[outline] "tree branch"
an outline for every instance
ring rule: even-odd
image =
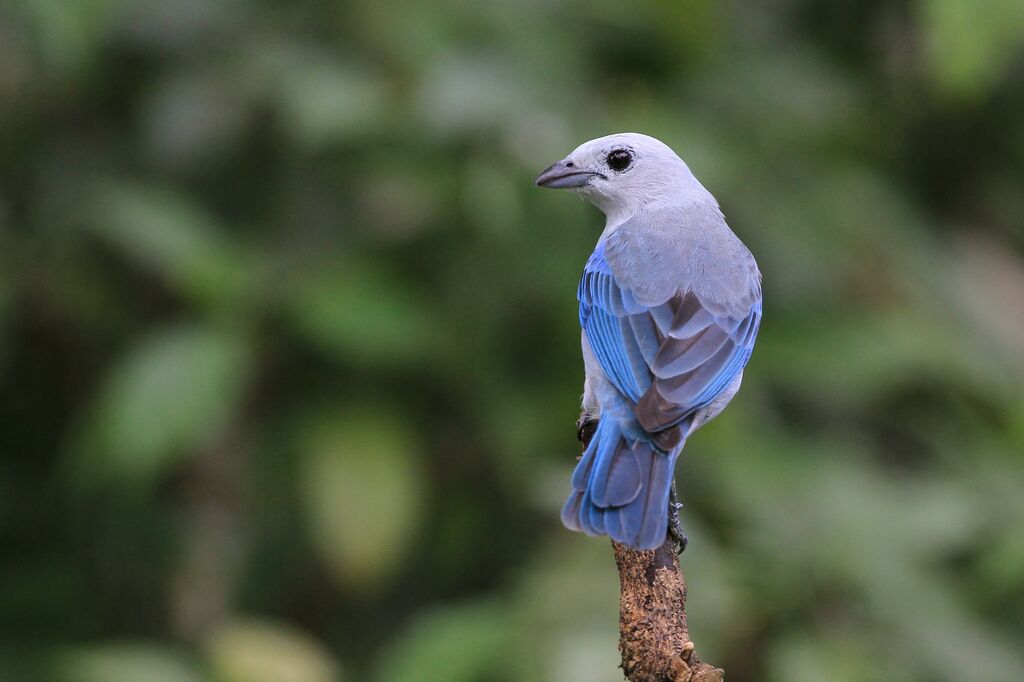
[[[669,536],[658,550],[638,551],[612,541],[616,563],[620,578],[620,615],[619,620],[621,665],[629,682],[723,682],[724,671],[699,660],[689,635],[685,608],[687,588],[680,565],[676,542]],[[585,448],[593,434],[596,422],[580,421],[579,436]]]

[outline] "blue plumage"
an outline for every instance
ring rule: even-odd
[[[678,295],[653,309],[637,304],[627,290],[623,291],[605,260],[600,242],[585,268],[578,291],[580,324],[601,368],[622,399],[619,410],[603,412],[596,432],[573,475],[573,492],[562,511],[564,525],[591,534],[607,534],[615,540],[638,548],[653,548],[664,542],[667,523],[667,508],[674,466],[694,418],[739,375],[750,356],[761,314],[759,299],[744,319],[713,315],[696,305],[686,314],[687,295]],[[637,404],[653,385],[677,408],[671,422],[658,422],[659,430],[674,428],[682,432],[677,444],[667,450],[660,448],[636,420]],[[676,352],[662,353],[676,343]]]
[[[562,511],[565,526],[591,534],[606,534],[617,541],[643,550],[657,547],[665,541],[674,464],[688,436],[719,413],[737,392],[757,336],[762,312],[760,274],[751,254],[729,229],[714,199],[670,149],[651,137],[623,133],[588,142],[540,174],[538,185],[573,189],[600,207],[609,218],[605,230],[585,267],[577,290],[586,374],[583,404],[585,415],[599,420],[596,430],[572,476],[573,490]]]
[[[619,421],[602,417],[593,437],[573,475],[573,491],[562,510],[562,521],[567,527],[593,535],[606,534],[616,541],[640,548],[655,548],[665,541],[667,530],[667,508],[674,464],[678,451],[671,453],[656,452],[648,441],[631,441],[621,430]]]

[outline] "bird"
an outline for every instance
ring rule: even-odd
[[[674,481],[674,466],[689,436],[719,414],[736,395],[756,340],[762,316],[761,274],[751,252],[728,226],[717,201],[672,149],[653,137],[636,133],[619,133],[590,140],[541,172],[534,183],[539,187],[572,190],[605,213],[605,227],[585,265],[577,292],[584,374],[581,424],[597,424],[571,477],[572,490],[560,515],[565,527],[591,535],[606,535],[616,542],[638,550],[656,549],[673,536],[681,553],[687,542],[679,523]]]

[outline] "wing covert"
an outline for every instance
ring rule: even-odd
[[[580,323],[607,378],[622,396],[634,404],[638,423],[651,434],[677,426],[710,402],[732,382],[748,361],[756,338],[761,316],[761,301],[759,296],[738,315],[710,312],[694,291],[680,291],[661,304],[648,307],[639,303],[628,287],[622,285],[605,259],[603,243],[599,243],[584,269],[578,290]]]

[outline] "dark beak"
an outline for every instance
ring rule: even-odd
[[[579,169],[571,165],[571,162],[559,161],[542,171],[535,181],[536,186],[556,189],[565,188],[574,188],[584,186],[595,176],[604,176],[597,172]]]

